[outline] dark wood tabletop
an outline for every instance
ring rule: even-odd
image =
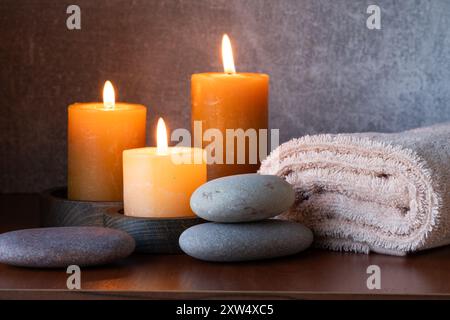
[[[283,298],[292,299],[329,298],[333,299],[388,298],[450,298],[450,246],[405,257],[396,257],[373,254],[369,255],[333,252],[313,249],[291,257],[263,261],[239,263],[211,263],[200,261],[184,255],[153,255],[135,254],[128,258],[107,266],[81,269],[81,290],[68,290],[66,284],[68,275],[64,269],[51,270],[18,268],[0,264],[0,299],[41,299],[45,298],[68,299],[139,298],[161,299],[234,298]],[[37,195],[0,195],[0,232],[24,228],[38,227],[39,223],[39,203]],[[378,265],[381,270],[381,289],[368,290],[366,283],[368,277],[367,268],[371,265]]]

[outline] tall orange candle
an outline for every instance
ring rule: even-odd
[[[123,200],[122,154],[123,150],[145,146],[146,118],[146,109],[143,105],[124,103],[116,103],[112,84],[107,80],[103,93],[103,103],[76,103],[68,106],[68,198],[72,200],[99,201],[119,201]]]
[[[223,136],[222,159],[216,157],[216,163],[208,163],[208,180],[224,176],[236,174],[256,172],[260,164],[259,155],[256,161],[252,161],[250,139],[246,140],[244,147],[245,163],[237,163],[237,152],[238,142],[232,144],[226,133],[226,129],[242,129],[246,131],[253,128],[258,134],[260,129],[268,129],[268,96],[269,76],[261,73],[236,73],[230,40],[225,34],[222,41],[222,56],[224,67],[224,73],[202,73],[192,75],[191,84],[192,114],[192,129],[194,133],[194,146],[205,148],[210,142],[204,140],[204,133],[209,129],[218,129]],[[260,145],[259,134],[254,142],[258,155]],[[227,154],[229,159],[233,159],[232,163],[227,162]],[[200,122],[201,128],[197,127]]]
[[[192,193],[201,185],[206,182],[206,165],[204,153],[202,149],[186,147],[168,147],[167,134],[164,122],[160,117],[158,122],[157,135],[157,147],[150,147],[127,150],[123,151],[124,179],[124,213],[128,216],[154,218],[195,217],[190,207],[190,198]]]

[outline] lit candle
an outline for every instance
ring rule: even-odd
[[[121,201],[123,197],[122,168],[122,153],[124,149],[136,148],[145,146],[146,108],[142,105],[123,103],[116,103],[114,89],[110,81],[106,81],[103,92],[103,103],[76,103],[68,106],[68,198],[72,200],[101,201]]]
[[[269,75],[257,73],[236,73],[230,40],[225,34],[222,41],[222,56],[224,67],[224,73],[202,73],[192,75],[191,83],[192,107],[192,127],[194,134],[194,146],[200,146],[204,148],[211,142],[205,142],[203,138],[204,132],[209,129],[218,129],[223,135],[222,163],[208,164],[208,180],[229,175],[256,172],[259,167],[259,158],[251,163],[249,152],[250,148],[247,142],[245,146],[245,163],[241,164],[237,163],[237,143],[231,144],[226,138],[226,129],[255,129],[259,134],[259,129],[268,129],[268,93]],[[195,121],[202,121],[201,131],[195,130]],[[233,164],[226,164],[226,154],[233,158]],[[256,150],[259,150],[259,141],[256,141]]]
[[[206,167],[204,151],[198,148],[180,147],[168,147],[166,126],[160,117],[157,128],[157,147],[150,147],[127,150],[123,151],[124,203],[124,213],[128,216],[155,218],[187,217],[195,215],[190,208],[190,197],[197,187],[206,182]]]

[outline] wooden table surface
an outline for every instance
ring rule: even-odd
[[[83,268],[81,276],[82,289],[73,291],[66,290],[66,281],[68,276],[64,270],[25,269],[0,264],[0,299],[26,298],[31,299],[53,298],[60,299],[137,298],[172,298],[176,299],[217,298],[303,298],[330,298],[334,299],[357,298],[450,298],[450,246],[406,257],[393,257],[374,254],[368,255],[330,252],[312,249],[292,257],[264,261],[240,263],[211,263],[199,261],[184,255],[150,255],[136,254],[124,260],[108,266],[92,268]],[[0,232],[39,226],[39,204],[37,195],[0,195]],[[369,290],[366,285],[367,276],[366,270],[369,265],[378,265],[381,269],[381,290]]]

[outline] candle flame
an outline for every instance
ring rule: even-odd
[[[231,42],[227,34],[224,34],[222,40],[222,57],[224,69],[225,74],[226,73],[236,73]]]
[[[167,131],[165,123],[163,119],[159,118],[157,125],[157,154],[162,155],[168,154],[168,146]]]
[[[115,106],[115,93],[114,88],[111,82],[109,80],[105,82],[103,92],[103,103],[105,108],[109,109],[113,109]]]

